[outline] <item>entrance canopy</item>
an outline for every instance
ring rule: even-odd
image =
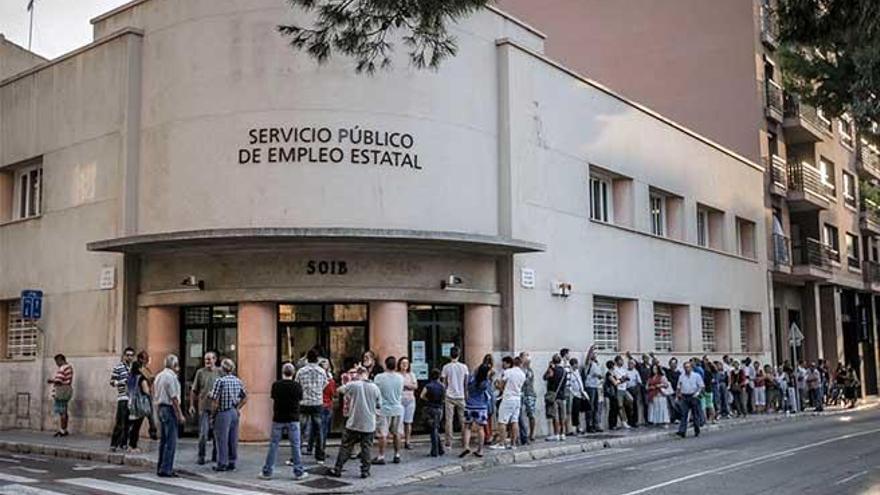
[[[452,232],[382,229],[332,228],[232,228],[228,229],[212,229],[138,235],[91,242],[86,247],[91,251],[100,251],[139,254],[197,248],[239,248],[276,246],[280,247],[301,245],[306,243],[353,244],[386,244],[398,247],[408,246],[490,254],[509,254],[539,252],[546,250],[543,244],[497,236]]]

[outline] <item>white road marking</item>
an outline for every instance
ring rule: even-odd
[[[769,454],[755,458],[742,461],[727,466],[701,471],[629,492],[622,495],[636,495],[683,482],[711,474],[714,474],[744,465],[767,460],[771,461],[787,454],[793,453],[844,440],[877,433],[880,432],[880,428],[876,428],[870,430],[836,437]]]
[[[10,469],[22,470],[20,471],[22,471],[34,474],[44,474],[49,472],[48,470],[32,468],[21,466],[15,466]]]
[[[215,493],[221,490],[224,495],[268,495],[264,492],[259,492],[239,489],[225,486],[221,489],[214,483],[201,482],[185,478],[162,478],[152,474],[146,473],[139,473],[135,474],[126,474],[121,476],[128,478],[156,483],[160,483],[187,489]]]
[[[854,474],[848,477],[842,479],[834,483],[834,485],[839,485],[844,484],[868,473],[868,471],[866,470]]]
[[[0,462],[12,463],[16,463],[17,464],[21,462],[19,460],[2,457],[0,457]]]
[[[626,448],[624,449],[615,449],[598,451],[586,452],[555,458],[545,459],[519,464],[513,464],[514,467],[533,468],[555,464],[580,460],[585,460],[623,453],[632,449]]]
[[[70,468],[74,471],[83,471],[106,470],[115,470],[122,469],[122,466],[118,465],[86,465],[78,464],[72,468]]]
[[[29,455],[21,454],[15,454],[11,456],[17,459],[31,460],[29,461],[41,462],[45,463],[49,461],[48,460],[41,457]]]
[[[65,495],[61,493],[19,484],[12,484],[0,487],[0,495]]]
[[[170,495],[168,493],[132,485],[118,483],[92,478],[73,478],[69,479],[58,480],[62,483],[103,491],[121,494],[122,495]]]
[[[0,481],[5,481],[13,483],[35,483],[39,480],[37,480],[30,478],[9,474],[4,473],[0,472]]]

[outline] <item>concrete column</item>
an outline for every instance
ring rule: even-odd
[[[409,355],[408,344],[408,313],[407,302],[393,302],[377,301],[370,303],[370,348],[377,353],[381,361],[390,356],[400,357]]]
[[[653,301],[647,300],[638,300],[638,335],[639,345],[637,349],[641,354],[655,350],[654,314],[654,305]]]
[[[152,362],[151,367],[155,373],[162,370],[166,356],[173,353],[178,355],[182,364],[183,360],[180,354],[180,324],[179,320],[180,312],[179,308],[175,306],[155,306],[146,308],[146,350],[150,355]]]
[[[807,283],[803,290],[803,326],[802,330],[805,336],[804,347],[804,358],[807,362],[816,361],[823,358],[824,354],[823,349],[821,308],[819,290],[819,286],[814,283]]]
[[[672,305],[672,330],[673,352],[691,352],[691,324],[689,307],[686,305]]]
[[[481,362],[485,354],[492,352],[493,348],[493,330],[492,307],[488,305],[466,305],[464,312],[464,333],[463,337],[464,343],[465,363],[468,367],[472,368]]]
[[[619,348],[621,352],[630,352],[637,353],[639,349],[639,325],[638,304],[638,300],[619,300],[618,305],[619,337]]]
[[[841,312],[841,299],[839,290],[834,286],[820,288],[821,337],[824,353],[824,357],[829,364],[829,369],[834,369],[838,362],[844,362],[844,353],[843,334]]]
[[[715,341],[716,353],[724,354],[732,352],[734,331],[732,328],[732,318],[731,311],[724,309],[714,309],[715,321]],[[739,332],[736,330],[736,336],[739,337]]]
[[[267,440],[271,430],[272,411],[271,386],[277,376],[277,324],[276,307],[275,303],[240,303],[238,311],[238,353],[237,374],[246,386],[248,394],[248,402],[243,411],[240,426],[240,438],[245,441]]]
[[[690,306],[689,318],[690,324],[689,332],[690,344],[690,352],[699,353],[703,353],[702,334],[702,307],[698,305]]]

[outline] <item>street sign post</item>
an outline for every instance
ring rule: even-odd
[[[800,397],[798,396],[797,377],[798,360],[797,359],[797,347],[801,345],[805,337],[796,323],[797,322],[792,322],[790,326],[790,336],[789,340],[792,352],[792,361],[795,372],[795,381],[794,385],[795,395],[795,407],[797,412],[800,412]]]
[[[42,310],[43,292],[40,290],[23,290],[21,293],[21,318],[27,320],[39,320],[42,316]]]

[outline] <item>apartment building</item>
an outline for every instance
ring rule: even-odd
[[[784,91],[777,53],[778,39],[771,0],[708,2],[700,0],[641,1],[563,0],[499,0],[500,7],[547,33],[546,54],[693,128],[737,152],[765,166],[766,235],[772,300],[772,352],[776,363],[795,359],[828,359],[832,368],[838,363],[852,364],[860,373],[865,393],[877,394],[877,343],[878,235],[878,179],[880,170],[877,145],[860,136],[849,118],[831,119]],[[806,336],[792,351],[790,338],[793,325]]]
[[[415,71],[400,52],[394,70],[356,77],[350,61],[340,59],[323,66],[290,49],[274,27],[292,14],[280,0],[243,2],[136,0],[93,20],[95,41],[55,60],[39,60],[0,81],[0,342],[4,343],[0,386],[0,427],[42,428],[51,425],[48,377],[57,351],[67,354],[75,368],[72,430],[107,433],[113,425],[115,390],[107,384],[110,370],[126,345],[151,352],[155,369],[169,352],[182,356],[181,382],[187,390],[206,350],[234,358],[251,396],[242,418],[242,438],[265,439],[271,415],[269,388],[281,364],[319,345],[339,371],[344,361],[372,348],[381,356],[409,355],[420,379],[447,361],[452,346],[461,346],[471,366],[488,354],[529,350],[540,369],[561,346],[581,351],[595,342],[607,356],[620,351],[654,352],[661,358],[727,354],[767,361],[771,351],[769,300],[763,166],[640,105],[546,57],[543,33],[492,8],[454,26],[460,52],[438,71]],[[44,291],[43,319],[23,319],[18,295],[27,288]]]

